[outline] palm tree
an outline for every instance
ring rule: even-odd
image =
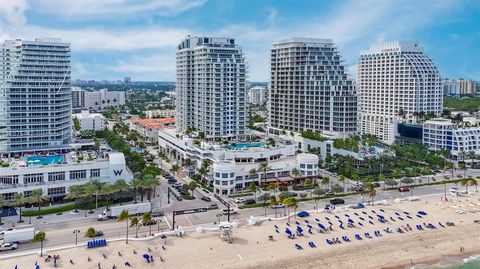
[[[186,158],[183,162],[183,166],[189,170],[190,170],[190,168],[193,164],[193,162],[190,158]]]
[[[444,185],[444,198],[446,202],[447,196],[447,191],[446,190],[447,182],[444,178],[441,183]]]
[[[192,192],[192,197],[194,197],[194,191],[197,187],[198,186],[196,182],[192,180],[188,185],[188,189]]]
[[[271,169],[270,168],[268,165],[268,162],[261,162],[257,170],[259,171],[263,171],[264,173],[264,185],[266,185],[267,175],[267,171]]]
[[[111,199],[111,195],[115,193],[116,191],[115,187],[113,185],[107,184],[103,184],[98,192],[99,195],[107,198],[107,201],[110,201]],[[108,204],[107,202],[106,208],[107,212],[109,209]]]
[[[149,201],[151,201],[152,191],[155,193],[155,190],[158,185],[160,185],[159,181],[152,175],[148,174],[143,176],[143,186],[147,191],[147,197]]]
[[[153,235],[152,234],[151,231],[152,227],[151,223],[152,221],[152,217],[151,212],[146,212],[143,214],[142,221],[144,225],[147,224],[149,225],[149,236]]]
[[[170,170],[176,177],[176,173],[180,171],[181,167],[177,164],[173,164]]]
[[[40,257],[44,256],[43,255],[43,243],[45,239],[46,235],[46,233],[42,231],[38,231],[40,232],[36,233],[34,237],[31,241],[32,243],[39,242],[40,242],[40,248],[41,246],[40,253]]]
[[[291,171],[292,176],[293,174],[294,180],[296,183],[296,178],[300,176],[301,175],[300,171],[296,168],[293,168]]]
[[[467,189],[465,189],[468,194],[468,187],[470,183],[469,179],[465,178],[462,178],[459,182],[461,186],[463,186]]]
[[[447,165],[447,169],[450,170],[451,170],[451,180],[455,179],[454,178],[454,174],[453,176],[454,172],[454,164],[450,162],[448,162]]]
[[[120,222],[125,220],[126,224],[126,244],[128,244],[128,230],[129,226],[128,222],[129,218],[129,214],[127,210],[123,210],[119,216],[118,219],[119,223]]]
[[[386,178],[381,172],[378,177],[379,181],[382,181],[383,183],[384,189],[383,187],[384,191],[386,187],[384,186],[386,186],[385,181]]]
[[[98,194],[98,188],[96,184],[92,181],[89,181],[88,183],[83,186],[83,196],[87,198],[88,198],[88,206],[90,210],[90,214],[92,212],[91,210],[92,206],[91,203],[92,197]]]
[[[275,196],[271,196],[269,197],[269,201],[268,205],[272,207],[273,206],[277,205],[277,203],[278,205],[277,200]],[[276,218],[277,216],[277,207],[274,207],[275,215]]]
[[[14,195],[12,204],[16,207],[18,207],[19,211],[19,219],[18,223],[24,222],[22,220],[22,206],[24,206],[26,201],[22,193],[15,193]],[[3,198],[0,198],[0,202],[1,200]],[[0,203],[1,205],[1,201]]]
[[[138,202],[137,201],[138,192],[142,189],[143,185],[143,181],[141,177],[136,177],[132,179],[130,183],[134,191],[134,203]]]
[[[137,239],[138,235],[138,231],[139,219],[136,217],[134,217],[130,219],[130,226],[129,226],[130,228],[135,226],[135,236]]]
[[[267,186],[268,191],[271,192],[273,189],[274,193],[274,198],[276,195],[276,185],[272,182],[273,183],[269,183]]]
[[[4,208],[2,207],[7,204],[6,202],[3,194],[0,194],[0,208]],[[2,214],[0,214],[0,225],[4,225],[3,224],[1,220]]]
[[[41,207],[41,206],[44,202],[48,201],[48,198],[43,194],[43,190],[41,189],[36,189],[34,190],[33,190],[29,198],[30,201],[38,206],[38,211],[40,211]]]
[[[126,181],[122,179],[120,179],[116,181],[113,186],[117,193],[118,192],[125,192],[131,189],[130,188],[130,187]]]
[[[295,217],[296,217],[296,209],[298,205],[298,201],[293,197],[290,197],[286,199],[286,203],[285,206],[287,206],[289,208],[293,208]],[[288,217],[288,223],[290,219],[290,213]]]
[[[318,201],[321,194],[322,196],[325,192],[321,188],[317,187],[312,191],[312,195],[313,194],[317,196],[315,199],[316,206],[316,210],[318,210]]]
[[[478,181],[476,179],[472,178],[470,178],[469,181],[469,185],[471,186],[475,186],[476,192],[478,192]]]
[[[343,183],[343,193],[345,193],[345,189],[346,179],[344,175],[340,175],[338,181]]]
[[[374,202],[374,198],[376,195],[376,190],[373,185],[374,184],[368,184],[365,190],[365,192],[368,196],[369,197],[371,198],[371,203],[373,206]]]
[[[199,170],[198,168],[198,173],[200,177],[200,179],[202,183],[203,184],[207,184],[206,177],[207,176],[209,171],[207,167],[204,167],[202,164],[202,166]]]
[[[330,178],[328,176],[324,176],[322,179],[321,184],[325,186],[328,186],[329,188],[330,182]]]
[[[464,162],[459,164],[459,169],[464,171],[464,178],[466,178],[467,167],[465,163]]]
[[[255,178],[257,177],[258,173],[257,169],[253,168],[249,170],[249,173],[250,179]]]
[[[257,186],[254,182],[250,182],[247,187],[247,190],[254,193],[255,199],[256,201],[257,190]]]
[[[78,211],[77,204],[77,200],[83,196],[83,186],[81,185],[73,185],[69,187],[69,192],[65,197],[66,199],[70,199],[74,201],[74,205],[75,207],[74,212],[77,213]]]

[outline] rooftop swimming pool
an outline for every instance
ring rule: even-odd
[[[260,147],[264,147],[265,144],[260,142],[256,142],[254,143],[243,143],[231,144],[226,146],[227,149],[236,149],[249,148]]]
[[[37,165],[41,165],[56,164],[65,162],[65,160],[64,156],[30,156],[26,158],[26,162],[27,166]]]

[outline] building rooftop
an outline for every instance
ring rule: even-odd
[[[164,128],[166,124],[167,125],[171,125],[171,124],[175,123],[175,118],[171,117],[166,117],[168,118],[148,118],[142,119],[138,118],[134,118],[130,120],[132,123],[139,124],[147,128],[153,129],[157,129]]]

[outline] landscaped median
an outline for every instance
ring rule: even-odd
[[[333,198],[343,197],[354,194],[358,194],[359,193],[351,192],[349,193],[342,194],[328,195],[316,196],[308,198],[301,198],[297,200],[301,202],[302,202],[306,201],[326,199]],[[254,203],[256,204],[252,204],[239,206],[239,209],[254,208],[260,207],[269,206],[269,203]]]

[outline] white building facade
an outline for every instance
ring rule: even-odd
[[[246,68],[244,56],[241,48],[235,44],[235,40],[231,38],[193,37],[188,37],[182,41],[178,47],[176,58],[177,79],[176,86],[176,115],[178,128],[182,132],[193,126],[197,131],[205,133],[206,139],[217,138],[231,139],[244,136],[246,131],[247,114],[246,107]]]
[[[125,105],[125,92],[121,91],[108,91],[107,89],[103,89],[92,91],[88,91],[83,89],[75,88],[72,93],[73,103],[73,107],[76,108],[80,107],[83,109],[96,110],[100,111],[107,107],[119,107]]]
[[[0,60],[0,154],[19,153],[26,151],[43,150],[60,150],[66,147],[71,139],[71,102],[70,69],[70,44],[64,43],[59,39],[37,39],[33,41],[18,40],[6,40],[0,44],[0,52],[2,56]]]
[[[70,160],[70,156],[66,155],[61,157],[63,161],[49,164],[42,164],[43,160],[38,159],[39,157],[33,161],[26,160],[13,163],[8,167],[4,167],[0,168],[0,193],[4,196],[6,200],[11,200],[16,193],[21,193],[27,198],[34,189],[42,189],[44,194],[50,198],[68,195],[68,188],[73,185],[82,185],[93,179],[97,179],[106,183],[113,183],[120,179],[130,181],[132,176],[126,167],[125,159],[123,153],[110,153],[103,158],[92,160],[84,160],[78,163]]]
[[[91,113],[87,110],[84,110],[80,113],[74,114],[73,113],[72,118],[76,118],[79,120],[80,124],[81,130],[90,130],[97,131],[105,129],[106,124],[106,120],[104,116],[102,114],[96,113]]]
[[[248,103],[257,105],[261,105],[265,103],[267,100],[267,88],[262,86],[257,86],[247,89]]]
[[[145,114],[147,118],[159,118],[170,117],[174,117],[175,115],[175,110],[173,109],[156,109],[154,110],[149,110],[145,111]]]
[[[357,91],[359,99],[358,105],[359,109],[359,128],[361,133],[372,134],[378,137],[384,142],[390,144],[394,142],[398,121],[409,122],[417,122],[417,113],[440,115],[443,108],[443,96],[442,83],[439,71],[431,59],[425,54],[423,49],[418,42],[404,41],[394,41],[381,43],[372,45],[369,50],[361,52],[358,62],[357,81]]]
[[[461,160],[466,159],[470,159],[469,154],[469,152],[473,152],[478,156],[480,153],[480,127],[458,128],[455,125],[450,119],[445,119],[439,118],[426,121],[423,125],[423,144],[428,148],[432,150],[437,150],[444,149],[449,150],[454,159]]]
[[[271,82],[269,94],[269,101],[270,125],[269,132],[273,134],[280,134],[283,130],[297,132],[309,130],[337,137],[345,137],[357,132],[357,101],[353,82],[347,78],[339,51],[331,39],[303,38],[293,38],[291,39],[283,40],[273,46],[271,50]]]

